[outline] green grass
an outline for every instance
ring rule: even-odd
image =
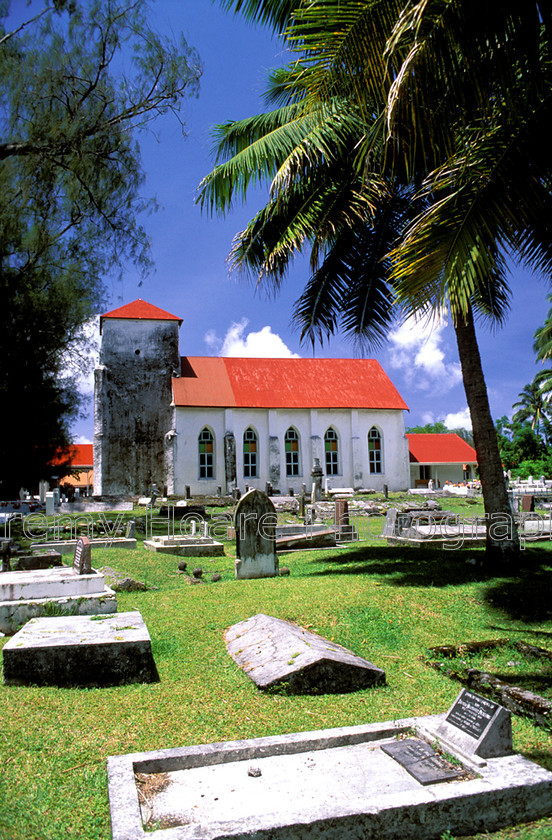
[[[549,542],[524,551],[522,566],[502,577],[486,575],[470,562],[481,550],[447,551],[390,547],[376,539],[345,548],[283,554],[279,562],[291,569],[290,577],[245,581],[234,580],[234,544],[226,544],[226,556],[188,563],[202,566],[206,583],[190,586],[177,571],[177,558],[143,550],[93,549],[93,567],[107,566],[158,588],[118,595],[119,612],[139,609],[149,630],[160,683],[95,690],[0,686],[2,721],[0,729],[0,840],[110,839],[106,768],[107,755],[366,723],[445,711],[460,690],[458,684],[423,663],[429,647],[505,636],[552,649],[552,556]],[[224,629],[260,611],[295,622],[340,643],[386,670],[387,686],[341,695],[300,696],[261,693],[226,653]],[[515,749],[552,770],[552,736],[529,721],[516,717],[513,723]],[[552,818],[489,835],[500,840],[552,840]],[[467,515],[473,515],[474,507],[452,499]],[[221,582],[209,582],[214,571],[221,573]]]

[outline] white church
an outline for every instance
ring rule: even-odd
[[[94,486],[95,495],[147,494],[154,483],[165,494],[185,495],[187,487],[194,496],[231,493],[236,488],[265,489],[268,482],[276,493],[300,492],[303,483],[310,489],[313,465],[318,462],[330,487],[344,487],[403,490],[409,486],[410,470],[404,419],[406,404],[376,359],[255,358],[179,357],[179,331],[182,319],[140,299],[100,316],[101,345],[99,363],[95,372]]]

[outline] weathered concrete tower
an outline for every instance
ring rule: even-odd
[[[161,492],[173,483],[172,442],[174,431],[171,379],[178,374],[180,363],[178,337],[182,319],[140,299],[100,316],[101,343],[99,364],[95,372],[94,495],[147,494],[154,482]]]

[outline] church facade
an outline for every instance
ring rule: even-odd
[[[140,299],[103,315],[100,320],[101,338],[100,361],[95,373],[94,483],[96,495],[146,494],[154,483],[165,493],[184,495],[188,487],[192,495],[224,494],[247,487],[265,490],[268,482],[277,493],[299,492],[304,483],[310,491],[313,465],[319,465],[330,487],[344,487],[403,490],[409,486],[409,458],[404,422],[405,403],[377,361],[370,359],[263,359],[179,356],[178,336],[181,319]]]

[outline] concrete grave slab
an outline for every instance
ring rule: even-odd
[[[32,619],[6,643],[3,649],[4,684],[11,685],[100,686],[108,686],[142,682],[155,682],[159,679],[153,658],[149,634],[140,613],[134,611],[112,615],[45,617]]]
[[[133,538],[119,537],[107,537],[103,538],[94,538],[90,540],[91,548],[109,548],[114,547],[118,548],[135,549],[137,545],[137,540]],[[47,542],[41,542],[31,543],[30,549],[34,550],[36,549],[45,551],[52,550],[58,551],[61,554],[67,554],[75,551],[77,544],[77,539],[70,539],[66,540],[58,540]]]
[[[48,552],[36,553],[25,555],[17,555],[13,558],[13,571],[29,571],[49,569],[54,566],[62,566],[61,553],[53,551]]]
[[[90,574],[75,574],[74,569],[66,566],[57,566],[44,570],[4,572],[0,574],[0,632],[11,636],[28,620],[42,615],[54,604],[56,609],[69,615],[89,615],[114,613],[117,609],[116,593],[105,585],[105,576],[92,569]]]
[[[110,808],[113,840],[199,840],[364,840],[436,840],[447,830],[454,834],[470,834],[544,817],[552,813],[552,773],[517,754],[474,762],[462,759],[463,775],[454,780],[422,783],[386,751],[415,732],[417,743],[431,744],[444,715],[433,716],[239,741],[207,744],[111,757],[107,761]]]
[[[224,544],[215,540],[208,536],[204,537],[200,536],[195,537],[173,536],[155,536],[143,542],[143,546],[148,550],[161,553],[178,556],[205,557],[224,556],[225,553]]]
[[[284,684],[290,693],[342,693],[361,689],[385,683],[385,672],[373,664],[343,647],[289,622],[262,614],[258,614],[229,628],[226,633],[225,640],[228,651],[234,660],[261,689],[267,689]]]

